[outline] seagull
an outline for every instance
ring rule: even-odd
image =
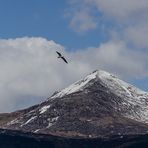
[[[57,51],[55,52],[58,54],[58,58],[64,59],[63,60],[64,62],[68,64],[67,60],[63,57],[65,56],[61,56],[63,55]]]

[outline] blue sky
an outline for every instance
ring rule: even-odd
[[[126,81],[148,92],[148,40],[147,36],[148,32],[148,0],[117,0],[119,1],[111,0],[81,0],[26,0],[0,0],[0,62],[1,71],[0,76],[0,98],[5,98],[0,100],[0,111],[10,111],[26,107],[39,102],[46,98],[55,91],[63,88],[76,81],[96,69],[102,69],[115,74]],[[56,59],[55,50],[61,51],[67,58],[70,64],[66,66],[61,63]],[[11,103],[7,104],[11,99]]]
[[[69,23],[67,19],[65,19],[64,13],[69,6],[67,0],[58,1],[50,0],[27,0],[29,1],[23,0],[16,0],[12,1],[8,0],[1,0],[0,3],[0,16],[1,20],[0,29],[1,34],[0,35],[1,38],[16,38],[25,36],[42,37],[46,38],[49,40],[53,40],[58,43],[64,45],[69,50],[75,50],[81,48],[86,48],[89,46],[96,46],[100,43],[106,40],[107,37],[104,32],[98,29],[97,31],[95,30],[89,32],[89,34],[81,35],[76,33],[69,27]],[[99,31],[99,36],[98,34]]]

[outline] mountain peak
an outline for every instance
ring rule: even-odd
[[[51,97],[51,98],[62,97],[65,95],[67,95],[72,93],[77,92],[83,89],[89,82],[97,77],[98,71],[95,71],[93,72],[85,77],[85,78],[78,81],[72,84],[68,87],[62,90]]]
[[[148,93],[145,92],[121,80],[115,76],[107,72],[100,70],[96,70],[85,77],[79,81],[74,83],[68,87],[55,94],[47,100],[42,103],[24,110],[12,113],[7,115],[8,116],[7,121],[2,121],[2,126],[0,122],[0,126],[3,128],[14,129],[25,131],[29,131],[37,133],[53,134],[58,135],[72,137],[96,137],[109,135],[135,134],[144,133],[148,131]]]
[[[72,84],[59,92],[58,92],[51,96],[52,99],[58,97],[64,97],[62,96],[70,94],[80,91],[82,91],[85,86],[89,84],[87,83],[90,83],[92,80],[100,78],[107,78],[111,77],[116,78],[115,76],[105,71],[101,70],[96,70],[94,71],[82,79]]]
[[[52,99],[58,97],[64,97],[62,96],[67,95],[80,91],[82,91],[86,86],[91,85],[92,80],[98,80],[102,82],[105,85],[112,91],[120,94],[121,93],[127,93],[127,95],[131,96],[131,97],[135,95],[136,92],[136,97],[144,94],[147,95],[147,92],[145,92],[119,79],[119,78],[112,74],[108,72],[101,70],[96,70],[94,71],[82,79],[72,84],[59,92],[56,93],[51,97]]]

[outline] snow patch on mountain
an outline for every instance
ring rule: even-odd
[[[40,112],[40,114],[42,114],[48,110],[51,106],[52,105],[48,105],[43,107],[39,110]]]
[[[125,82],[119,79],[115,76],[107,72],[103,71],[98,71],[98,73],[97,74],[101,81],[108,86],[111,90],[116,92],[117,94],[122,95],[126,95],[130,97],[137,97],[146,96],[148,95],[147,92],[145,92]]]
[[[79,81],[78,81],[66,88],[61,91],[50,98],[64,97],[62,96],[66,95],[71,94],[75,92],[77,92],[83,90],[83,87],[89,82],[93,79],[97,78],[96,77],[97,72],[93,72],[93,73],[87,76],[83,79]]]
[[[35,133],[39,132],[41,130],[39,129],[34,130],[36,131],[32,131]]]
[[[7,123],[7,125],[11,125],[15,124],[19,122],[17,118]]]
[[[47,127],[48,128],[52,126],[54,124],[55,124],[59,117],[58,115],[57,117],[51,118],[48,119],[49,123]]]
[[[36,116],[32,117],[24,124],[28,124],[29,123],[36,118],[38,117]]]
[[[34,116],[32,117],[23,124],[22,123],[21,127],[25,125],[26,125],[31,122],[38,117],[36,116]]]

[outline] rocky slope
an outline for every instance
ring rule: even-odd
[[[78,137],[85,138],[108,137],[114,135],[118,135],[122,137],[124,135],[147,134],[148,130],[148,93],[144,92],[125,82],[119,79],[115,76],[111,74],[104,71],[95,71],[81,80],[58,92],[52,96],[42,103],[27,109],[8,114],[3,115],[2,113],[0,116],[0,127],[2,128],[16,130],[27,131],[31,132],[55,135],[67,137]]]

